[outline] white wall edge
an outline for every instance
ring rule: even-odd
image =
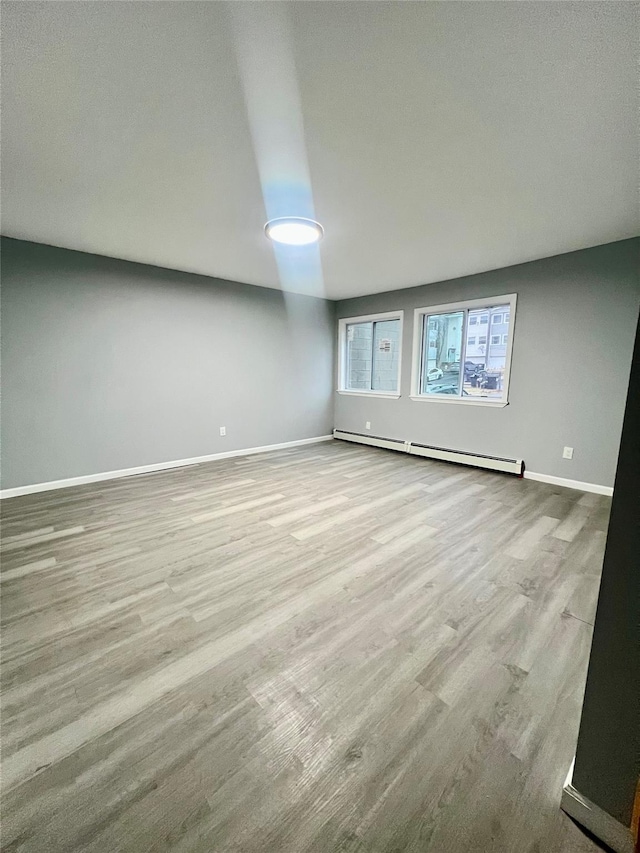
[[[171,461],[100,473],[0,490],[0,499],[5,499],[35,493],[114,479],[193,465],[225,458],[273,451],[281,449],[332,440],[334,435],[321,436],[264,446],[241,449],[185,459]],[[524,478],[584,491],[610,496],[614,493],[612,487],[568,479],[524,470]]]
[[[587,798],[582,795],[572,785],[573,770],[575,759],[572,763],[563,788],[561,803],[561,808],[570,816],[611,848],[618,853],[633,853],[634,845],[630,828],[625,826]]]
[[[609,496],[613,496],[613,487],[559,477],[525,470],[524,474],[524,478],[573,489],[588,492]]]
[[[274,451],[287,448],[333,440],[333,435],[326,435],[316,437],[257,447],[241,449],[185,459],[152,464],[125,469],[99,473],[0,490],[0,499],[6,499],[34,493],[65,488],[108,480],[182,467],[239,456],[249,455]]]

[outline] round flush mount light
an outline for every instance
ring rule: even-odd
[[[317,242],[322,238],[324,231],[319,223],[311,219],[300,217],[282,217],[268,221],[265,226],[265,232],[268,238],[277,243],[300,246]]]

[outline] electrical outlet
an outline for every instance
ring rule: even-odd
[[[371,428],[371,422],[367,421],[365,425],[365,428],[368,430],[372,429]]]
[[[573,449],[574,448],[565,446],[563,450],[563,454],[562,455],[564,459],[572,459],[573,457]]]
[[[226,427],[222,426],[220,428],[220,436],[226,436]]]

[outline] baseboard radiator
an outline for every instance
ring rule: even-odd
[[[524,472],[524,462],[519,459],[512,459],[473,453],[426,445],[409,441],[356,433],[334,429],[333,438],[393,450],[419,456],[507,473],[522,477]]]

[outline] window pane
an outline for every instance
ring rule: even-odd
[[[446,314],[430,315],[424,327],[426,331],[423,342],[422,386],[420,391],[424,394],[439,394],[459,396],[461,375],[460,364],[464,318],[464,312],[460,311]]]
[[[371,390],[372,358],[372,343],[373,323],[366,323],[347,324],[346,335],[346,390]]]
[[[373,361],[372,390],[392,392],[398,392],[398,375],[400,332],[400,319],[383,321],[376,321],[373,325]]]
[[[500,334],[492,335],[487,346],[487,336],[473,337],[467,336],[464,365],[463,396],[486,397],[499,400],[503,398],[503,385],[509,327],[509,315],[508,306],[494,306],[487,312],[486,308],[469,312],[469,324],[471,325],[473,316],[477,316],[476,323],[487,322],[490,316],[492,326],[500,326]]]

